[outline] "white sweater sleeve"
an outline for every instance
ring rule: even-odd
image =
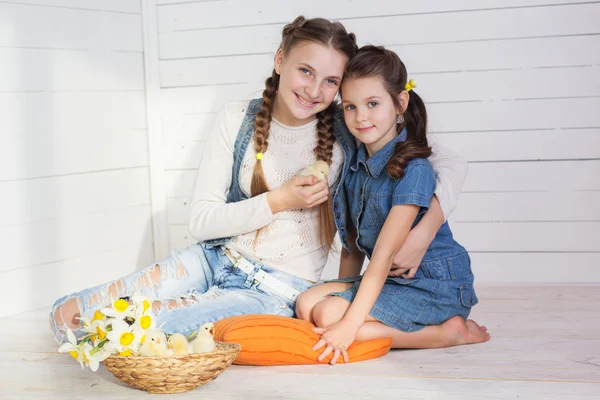
[[[189,231],[196,240],[201,241],[233,236],[254,231],[271,223],[275,218],[267,201],[267,193],[234,203],[226,203],[227,194],[232,182],[232,174],[234,147],[235,142],[241,122],[239,115],[232,116],[226,107],[217,116],[209,134],[197,174],[190,207]]]
[[[432,149],[432,154],[428,159],[434,169],[437,183],[435,193],[442,209],[445,222],[453,211],[454,211],[468,171],[468,165],[466,160],[457,153],[432,141],[431,143]]]

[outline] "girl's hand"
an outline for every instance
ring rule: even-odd
[[[412,229],[394,258],[393,264],[389,273],[388,276],[393,277],[401,277],[406,279],[410,279],[414,277],[423,258],[432,240],[428,232],[424,229],[419,229],[418,225],[413,229]]]
[[[331,353],[334,352],[333,356],[330,362],[331,365],[335,365],[341,354],[342,355],[345,363],[349,362],[347,350],[354,340],[358,329],[357,329],[342,321],[340,321],[326,328],[313,328],[314,333],[321,334],[320,340],[313,346],[313,350],[317,351],[324,346],[327,346],[318,358],[319,363],[320,362]]]
[[[327,200],[329,193],[327,178],[320,181],[314,176],[296,176],[284,182],[281,186],[267,193],[267,200],[273,213],[290,209],[305,208],[310,208],[320,204]]]

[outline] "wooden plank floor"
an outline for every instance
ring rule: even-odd
[[[311,366],[257,367],[232,366],[214,381],[191,392],[177,395],[163,395],[162,398],[197,399],[359,399],[600,399],[600,286],[582,285],[567,285],[527,286],[512,285],[508,286],[478,286],[480,304],[473,310],[472,317],[489,328],[493,340],[484,344],[433,350],[396,350],[377,360],[333,367],[326,365]],[[48,330],[46,309],[0,319],[0,399],[143,399],[151,395],[125,386],[102,367],[98,372],[84,371],[67,355],[55,353],[57,347]]]

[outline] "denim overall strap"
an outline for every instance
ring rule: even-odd
[[[347,217],[347,203],[346,194],[344,190],[344,183],[353,158],[356,151],[356,141],[345,124],[343,117],[340,113],[336,113],[334,118],[333,129],[336,139],[340,144],[343,150],[344,156],[344,160],[341,174],[337,186],[334,191],[333,203],[334,211],[334,219],[340,238],[343,247],[348,249],[346,215]]]
[[[227,197],[227,203],[236,202],[250,197],[249,194],[244,192],[241,188],[239,181],[240,170],[242,162],[248,146],[253,136],[255,124],[256,116],[262,102],[262,99],[252,99],[249,104],[243,121],[240,127],[234,146],[234,162],[232,168],[232,182],[230,191]]]
[[[256,116],[263,99],[252,99],[249,104],[246,113],[239,130],[234,146],[231,187],[227,196],[226,202],[231,203],[240,201],[249,198],[249,194],[245,193],[240,186],[239,175],[242,162],[248,146],[253,136]],[[202,242],[209,248],[226,244],[231,240],[231,237],[227,237],[208,240]]]

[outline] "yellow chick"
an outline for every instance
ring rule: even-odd
[[[326,178],[329,172],[329,167],[326,162],[321,160],[317,160],[316,162],[307,166],[297,173],[298,176],[313,176],[317,177],[319,181]]]
[[[178,333],[169,336],[168,343],[168,347],[173,350],[173,354],[177,356],[188,355],[191,351],[190,344],[185,336]]]
[[[159,330],[151,330],[146,333],[145,338],[139,349],[139,355],[149,357],[158,357],[167,355],[168,352],[166,335]]]
[[[191,343],[192,351],[195,353],[205,353],[212,352],[216,350],[216,344],[213,337],[215,330],[213,323],[206,323],[201,325],[198,331],[197,335]]]

